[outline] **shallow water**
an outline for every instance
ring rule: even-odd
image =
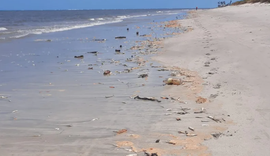
[[[0,143],[2,147],[0,152],[6,155],[26,155],[30,154],[35,155],[76,155],[84,153],[83,155],[119,155],[127,152],[114,150],[112,145],[116,139],[113,131],[125,128],[132,132],[140,134],[152,131],[151,127],[161,119],[160,113],[164,112],[159,103],[138,101],[129,97],[134,95],[159,97],[163,87],[163,79],[168,76],[169,72],[157,72],[157,68],[151,68],[151,56],[156,54],[143,55],[129,48],[137,44],[136,41],[156,38],[170,37],[164,33],[179,32],[179,29],[166,29],[150,23],[154,21],[159,22],[181,18],[186,14],[183,10],[176,15],[165,15],[141,17],[123,20],[124,22],[59,32],[30,36],[22,39],[6,41],[1,43],[0,75],[0,95],[8,98],[0,100]],[[124,61],[133,55],[139,56],[149,61],[141,68],[128,73],[116,73],[125,69],[139,66],[133,62]],[[137,30],[142,34],[152,34],[152,38],[136,36]],[[148,79],[137,78],[139,73],[149,73]],[[103,70],[111,70],[113,74],[109,76],[103,76]],[[126,54],[115,54],[115,49],[119,49],[120,44],[124,47],[120,50]],[[115,40],[115,36],[126,36],[128,39]],[[75,59],[74,55],[84,55],[84,59]],[[107,39],[101,43],[92,39]],[[97,56],[86,52],[98,51]],[[112,60],[121,62],[112,64]],[[114,96],[108,99],[104,96]],[[45,42],[48,38],[52,42]],[[93,70],[87,69],[93,66]],[[159,65],[157,62],[152,65]]]
[[[22,38],[31,35],[47,33],[56,32],[89,27],[107,24],[114,23],[118,23],[128,19],[136,19],[142,17],[153,18],[157,18],[154,16],[160,16],[174,14],[178,14],[180,10],[156,10],[152,9],[150,10],[144,9],[146,10],[76,10],[42,11],[0,11],[0,40],[8,40]]]

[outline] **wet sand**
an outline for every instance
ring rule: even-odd
[[[160,64],[150,60],[162,46],[163,37],[169,37],[176,33],[180,33],[183,29],[166,27],[166,20],[175,19],[175,15],[173,15],[154,23],[152,17],[139,23],[133,22],[129,24],[123,23],[93,28],[80,29],[52,34],[44,34],[10,42],[2,43],[1,58],[1,96],[0,103],[1,107],[0,116],[0,153],[4,155],[42,155],[46,156],[63,155],[96,155],[125,155],[136,152],[144,155],[143,149],[149,149],[154,146],[148,144],[154,143],[161,132],[154,128],[163,118],[167,112],[162,105],[167,101],[162,99],[160,94],[163,89],[163,80],[168,77],[169,71],[157,71],[164,69]],[[122,148],[121,141],[132,141],[134,145],[134,151],[128,147]],[[162,102],[133,99],[137,96],[144,97],[155,97]],[[116,40],[114,36],[125,35],[127,39]],[[107,70],[111,70],[110,76],[102,73]],[[139,74],[149,74],[144,78],[139,78]],[[107,41],[94,41],[105,37]],[[73,58],[83,54],[84,58]],[[98,50],[97,54],[87,53]],[[120,48],[120,53],[114,51]],[[129,26],[129,31],[125,30]],[[137,30],[140,34],[136,35]]]

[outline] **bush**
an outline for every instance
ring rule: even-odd
[[[270,3],[270,0],[240,0],[242,1],[238,1],[232,4],[233,5],[239,5],[247,3],[259,3],[257,2],[266,3]]]

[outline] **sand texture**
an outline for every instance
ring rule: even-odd
[[[166,40],[164,46],[165,48],[161,54],[154,59],[168,66],[175,66],[197,72],[199,76],[203,79],[203,88],[199,95],[210,99],[208,106],[214,113],[217,111],[222,112],[231,120],[231,124],[221,126],[229,129],[222,131],[231,133],[221,138],[208,140],[202,143],[208,147],[211,154],[215,156],[236,155],[242,156],[263,155],[270,155],[269,144],[270,146],[270,103],[270,99],[269,95],[270,87],[269,79],[270,57],[270,5],[266,4],[246,4],[248,5],[236,6],[207,10],[202,10],[190,13],[188,18],[179,22],[184,27],[194,29],[191,31]],[[167,93],[182,95],[178,88],[172,87],[164,91]],[[193,95],[189,92],[184,90],[184,94]]]

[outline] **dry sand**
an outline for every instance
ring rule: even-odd
[[[269,144],[270,146],[270,95],[269,97],[270,85],[269,80],[270,74],[268,71],[270,67],[270,4],[248,4],[240,6],[234,6],[209,10],[200,10],[195,12],[191,12],[188,19],[179,21],[183,27],[195,29],[191,31],[166,40],[164,46],[165,48],[160,55],[153,58],[167,66],[174,66],[193,71],[198,73],[198,80],[200,76],[203,81],[203,88],[200,93],[199,85],[192,88],[192,85],[188,86],[188,90],[184,90],[183,87],[178,87],[172,86],[165,89],[164,93],[178,96],[189,95],[190,99],[194,98],[199,95],[210,99],[204,106],[210,111],[208,115],[220,115],[226,117],[226,123],[222,123],[218,125],[209,124],[209,129],[203,134],[208,134],[215,129],[227,135],[217,139],[206,140],[202,144],[208,147],[209,155],[219,156],[232,155],[248,156],[259,155],[270,155]],[[193,121],[192,125],[196,128],[202,125]],[[201,147],[201,151],[206,149]],[[201,155],[195,153],[191,155]],[[198,93],[193,91],[197,89]],[[204,130],[200,127],[200,131]]]

